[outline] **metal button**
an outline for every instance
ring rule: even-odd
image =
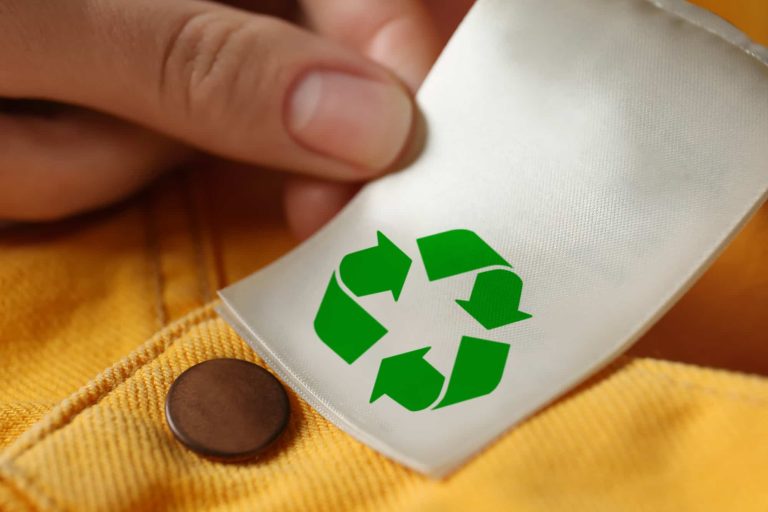
[[[247,361],[235,359],[214,359],[196,365],[183,372],[172,385],[167,395],[165,412],[168,424],[175,437],[188,448],[204,456],[225,461],[240,461],[252,458],[262,452],[279,437],[286,427],[290,412],[288,397],[281,383],[270,373],[263,368]]]

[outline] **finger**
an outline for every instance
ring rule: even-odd
[[[222,3],[252,12],[275,17],[287,20],[295,20],[298,13],[298,8],[296,4],[296,0],[218,0]]]
[[[12,15],[0,17],[0,69],[13,71],[0,77],[0,95],[48,98],[89,106],[143,124],[220,155],[253,163],[300,170],[335,179],[362,179],[380,172],[393,163],[407,140],[413,116],[413,106],[409,95],[390,73],[355,52],[282,21],[209,2],[190,0],[132,0],[75,0],[67,2],[29,2],[25,0],[11,0],[3,5]]]
[[[310,26],[319,32],[361,52],[392,70],[409,86],[412,91],[416,91],[439,54],[442,44],[437,31],[428,12],[419,0],[370,0],[365,2],[344,0],[301,0]]]
[[[171,140],[107,116],[72,108],[52,115],[9,115],[6,107],[5,114],[0,114],[0,219],[25,220],[46,220],[55,219],[107,204],[131,193],[160,172],[186,157],[187,150]]]
[[[443,45],[447,42],[461,21],[474,3],[476,0],[425,0],[425,5],[436,25]]]
[[[438,55],[442,44],[428,13],[417,0],[373,0],[366,2],[351,2],[344,0],[302,0],[309,26],[325,35],[361,52],[393,70],[413,91],[417,90]],[[284,200],[287,218],[292,231],[300,239],[307,238],[339,212],[358,190],[342,184],[308,179],[293,179],[286,184]]]
[[[286,182],[284,190],[284,203],[287,220],[290,228],[297,237],[303,240],[311,235],[336,215],[359,190],[359,186],[355,184],[331,182],[322,180],[300,177],[293,177]]]

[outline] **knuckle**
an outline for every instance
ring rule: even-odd
[[[162,102],[176,102],[188,118],[222,118],[230,119],[237,114],[245,97],[252,99],[255,91],[264,81],[267,58],[266,45],[258,30],[249,22],[225,13],[207,12],[188,17],[180,23],[179,27],[169,38],[165,46],[160,75],[160,93]]]

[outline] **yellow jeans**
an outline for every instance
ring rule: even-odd
[[[248,170],[212,170],[169,176],[138,197],[102,212],[46,226],[17,226],[0,232],[0,510],[385,510],[584,510],[591,511],[768,510],[768,301],[768,208],[763,208],[707,274],[632,351],[594,378],[508,433],[446,480],[430,480],[391,462],[331,425],[295,395],[291,395],[293,412],[287,434],[258,461],[248,464],[222,464],[199,458],[176,442],[165,424],[163,409],[167,388],[186,367],[217,356],[261,361],[211,309],[216,289],[251,273],[293,246],[279,212],[278,178]],[[763,0],[701,0],[768,44],[768,5]]]

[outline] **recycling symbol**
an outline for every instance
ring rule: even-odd
[[[412,259],[381,232],[377,232],[378,245],[344,255],[337,272],[332,274],[314,321],[314,329],[320,340],[347,363],[352,364],[387,334],[388,330],[341,287],[339,279],[356,298],[389,291],[397,303],[412,264]],[[530,314],[519,310],[523,281],[511,269],[511,265],[473,231],[456,229],[416,239],[429,283],[468,272],[486,269],[477,274],[469,298],[454,301],[488,331],[530,318]],[[371,404],[385,394],[409,411],[420,411],[433,405],[442,392],[447,378],[423,357],[432,347],[425,347],[387,357],[381,361],[370,398]],[[506,364],[510,344],[462,335],[445,394],[434,409],[445,407],[489,394],[499,385]]]

